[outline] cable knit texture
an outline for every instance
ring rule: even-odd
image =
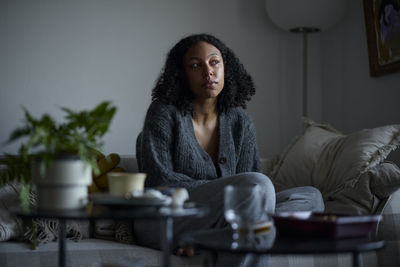
[[[161,186],[184,187],[190,189],[220,177],[230,176],[239,173],[253,171],[257,172],[261,171],[261,164],[258,155],[254,125],[248,115],[240,108],[234,108],[227,112],[219,114],[218,138],[219,136],[218,165],[214,164],[208,153],[201,147],[196,138],[193,127],[192,116],[188,114],[184,115],[174,106],[165,104],[155,100],[150,106],[147,113],[142,133],[139,135],[136,146],[136,153],[140,171],[147,173],[146,186]]]

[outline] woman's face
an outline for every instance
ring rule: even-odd
[[[184,67],[186,75],[190,88],[197,100],[204,100],[210,98],[216,98],[222,90],[224,86],[224,62],[220,51],[212,45],[206,42],[199,42],[189,48],[184,57]]]

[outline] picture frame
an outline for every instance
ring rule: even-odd
[[[367,41],[369,58],[370,75],[374,77],[380,76],[395,72],[400,70],[400,0],[364,0],[363,2],[365,18]]]

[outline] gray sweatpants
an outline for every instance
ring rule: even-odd
[[[324,205],[321,194],[315,187],[298,187],[282,191],[276,194],[272,183],[268,177],[263,174],[254,172],[242,173],[232,176],[218,179],[193,189],[189,191],[190,201],[207,206],[210,212],[205,217],[192,219],[188,218],[174,221],[174,240],[179,241],[179,236],[187,232],[216,228],[225,228],[231,226],[224,220],[224,187],[227,185],[259,185],[264,193],[260,201],[265,201],[264,210],[269,213],[285,211],[324,211]],[[134,230],[135,240],[142,245],[154,248],[160,248],[160,227],[159,223],[152,221],[137,220],[134,224]],[[225,254],[218,254],[217,266],[239,266],[243,267],[248,266],[255,267],[268,266],[268,256],[262,256],[231,254]],[[247,199],[255,196],[243,196],[243,200]],[[254,215],[261,211],[254,210]]]

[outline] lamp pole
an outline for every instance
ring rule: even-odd
[[[297,33],[301,33],[303,36],[303,57],[302,78],[302,116],[304,117],[308,117],[308,82],[307,84],[308,78],[308,34],[317,32],[321,31],[317,28],[309,27],[298,27],[290,29],[291,32]]]

